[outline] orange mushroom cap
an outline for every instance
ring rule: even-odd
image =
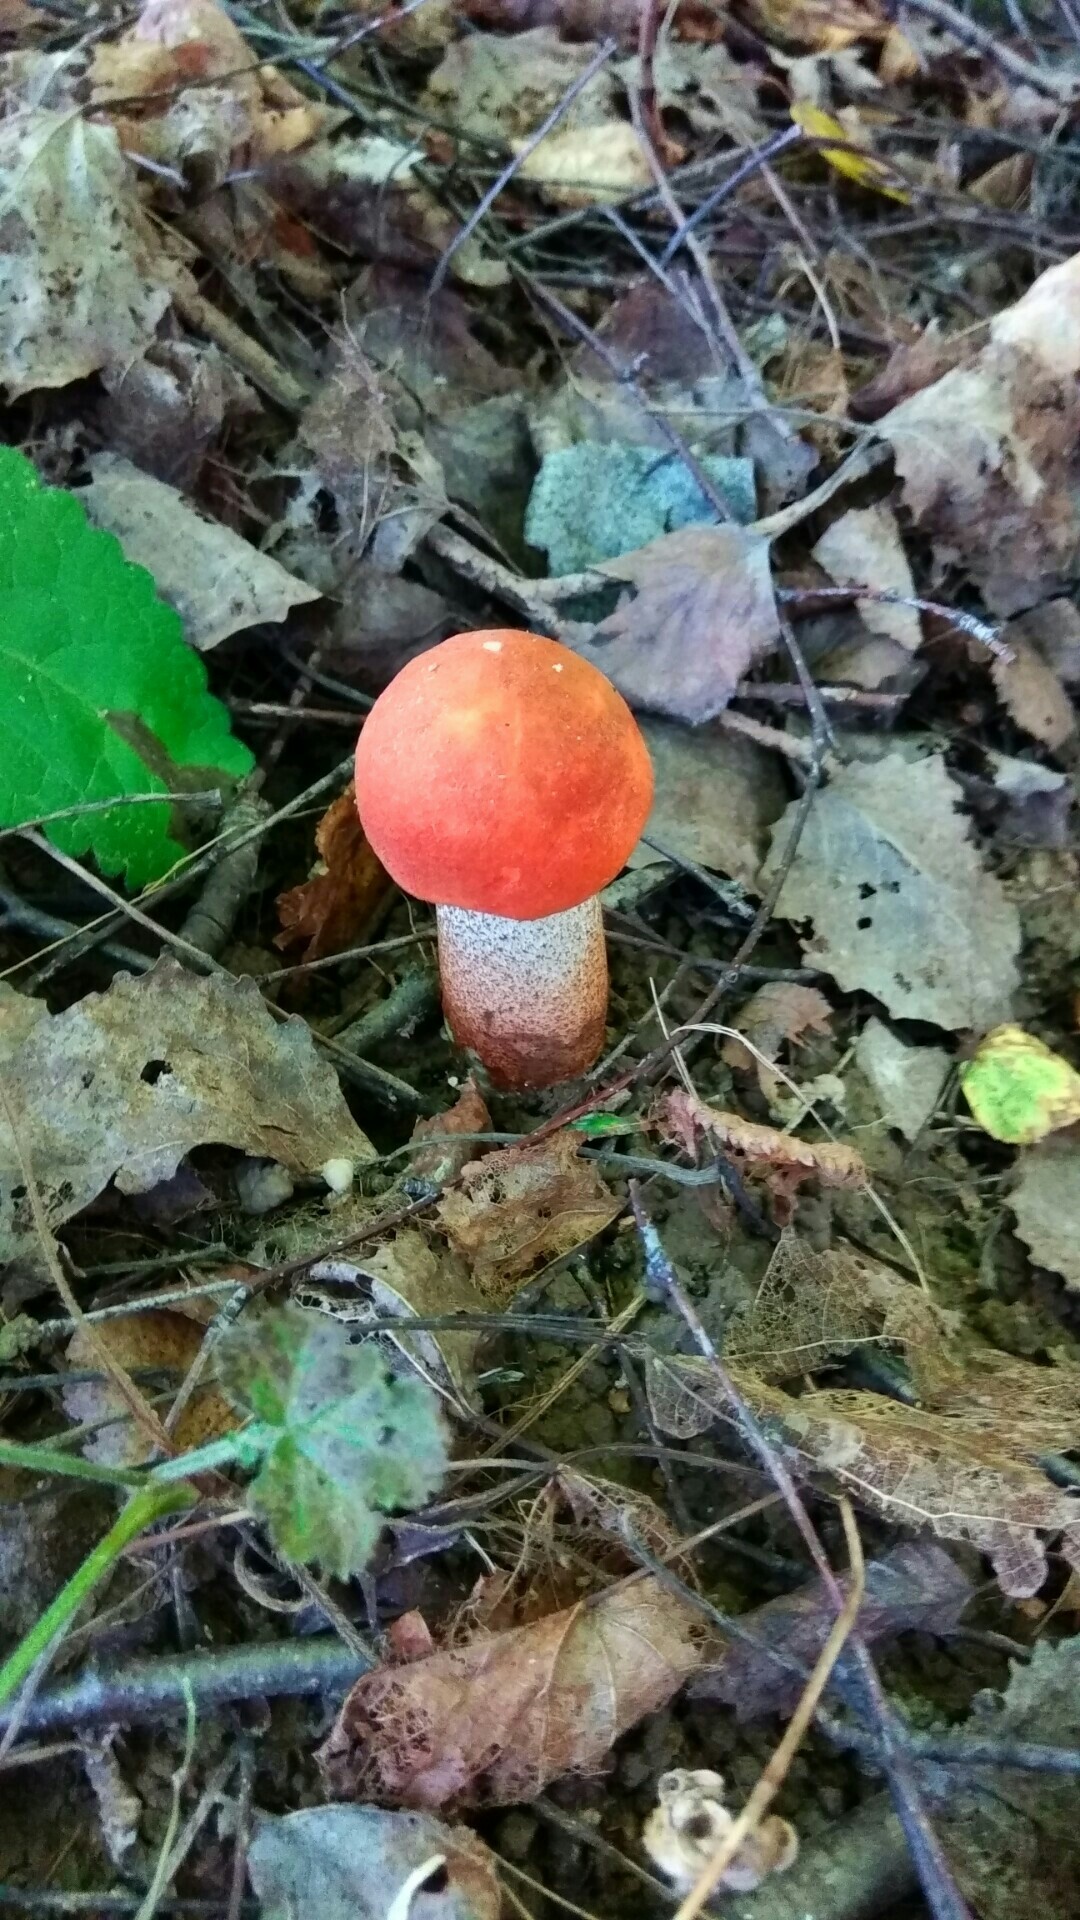
[[[647,748],[629,707],[602,673],[558,642],[512,629],[459,634],[408,663],[380,696],[362,728],[356,754],[356,798],[365,831],[376,854],[405,891],[438,904],[528,921],[567,910],[596,894],[621,869],[640,836],[651,806],[654,781]]]

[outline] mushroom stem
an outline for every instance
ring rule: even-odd
[[[519,920],[447,906],[437,906],[440,969],[444,1011],[457,1044],[475,1051],[497,1086],[506,1089],[546,1087],[583,1073],[595,1060],[603,1044],[608,995],[608,970],[600,900],[596,895],[569,910],[533,920]]]

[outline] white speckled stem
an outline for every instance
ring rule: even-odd
[[[437,906],[440,969],[444,1010],[457,1043],[476,1052],[496,1085],[507,1089],[549,1086],[584,1072],[594,1062],[603,1044],[608,995],[608,970],[600,900],[596,895],[574,909],[525,922],[448,906]]]

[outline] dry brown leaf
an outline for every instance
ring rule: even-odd
[[[763,1054],[768,1062],[775,1062],[784,1043],[796,1045],[805,1032],[830,1033],[831,1007],[819,989],[792,982],[767,982],[752,995],[739,1013],[739,1030],[754,1046],[756,1053],[737,1039],[726,1039],[721,1052],[727,1064],[745,1071],[756,1070],[759,1086],[765,1098],[770,1100],[779,1083],[778,1077],[757,1055]]]
[[[966,1372],[955,1375],[938,1408],[916,1408],[873,1393],[845,1390],[813,1391],[794,1398],[749,1370],[731,1369],[737,1384],[758,1418],[774,1423],[783,1456],[803,1475],[825,1473],[858,1503],[907,1528],[925,1528],[943,1539],[969,1541],[989,1556],[1003,1591],[1015,1599],[1038,1593],[1047,1575],[1047,1538],[1058,1535],[1057,1549],[1069,1565],[1080,1565],[1080,1522],[1073,1493],[1054,1485],[1038,1464],[1039,1453],[1071,1451],[1080,1442],[1080,1367],[1041,1368],[985,1348],[968,1358]],[[732,1418],[714,1370],[702,1359],[657,1356],[648,1363],[648,1389],[654,1417],[663,1430],[685,1438],[704,1432],[715,1418]]]
[[[884,368],[851,396],[851,416],[861,421],[876,422],[904,401],[919,393],[972,356],[975,351],[968,336],[942,337],[934,322],[915,341],[906,341],[894,347]]]
[[[856,584],[913,598],[916,589],[895,516],[886,504],[878,504],[868,508],[847,510],[826,530],[813,549],[813,556],[837,584]],[[920,617],[916,608],[861,598],[856,604],[865,626],[873,633],[896,642],[909,653],[917,651],[922,639]]]
[[[1060,747],[1076,729],[1076,714],[1057,674],[1031,643],[1010,633],[1011,661],[995,657],[991,664],[991,677],[998,693],[1015,722],[1021,729],[1050,748]]]
[[[383,1668],[359,1679],[318,1757],[329,1792],[335,1796],[417,1808],[503,1804],[532,1800],[560,1775],[596,1773],[615,1741],[645,1715],[662,1707],[702,1661],[704,1636],[699,1612],[651,1578],[621,1587],[520,1628],[480,1637],[401,1668]]]
[[[278,896],[277,905],[282,930],[274,939],[280,949],[305,941],[303,959],[309,962],[361,943],[388,895],[393,884],[367,841],[359,821],[352,783],[323,815],[316,830],[315,841],[322,869],[312,878]]]
[[[1080,434],[1080,254],[1046,271],[1020,300],[990,321],[990,339],[970,366],[955,369],[884,416],[878,428],[892,447],[908,511],[932,540],[939,567],[959,564],[973,578],[993,612],[1006,615],[1034,604],[1074,575],[1080,555],[1078,446]]]
[[[660,1126],[695,1159],[699,1138],[711,1134],[723,1150],[737,1161],[745,1175],[763,1182],[770,1191],[778,1224],[783,1225],[790,1219],[796,1190],[808,1179],[817,1179],[823,1187],[862,1188],[869,1181],[865,1164],[856,1149],[839,1143],[802,1141],[777,1129],[742,1119],[740,1115],[716,1109],[679,1087],[663,1097],[658,1110]]]
[[[523,156],[515,178],[534,182],[552,204],[572,209],[612,203],[652,185],[653,177],[647,154],[638,133],[630,123],[613,119],[602,125],[556,128],[536,146],[520,140],[511,143],[513,150]]]
[[[476,31],[450,43],[428,83],[420,103],[431,115],[482,139],[502,144],[535,133],[590,62],[596,49],[586,44],[568,44],[548,25],[509,36]],[[569,103],[557,123],[561,132],[613,122],[618,93],[610,70],[601,68]]]
[[[175,1374],[177,1388],[195,1360],[205,1336],[205,1327],[183,1312],[153,1309],[97,1324],[91,1334],[77,1329],[65,1352],[69,1368],[100,1370],[99,1350],[102,1344],[129,1375],[150,1367]],[[129,1417],[128,1404],[107,1378],[65,1386],[62,1393],[66,1413],[77,1424],[96,1422],[114,1415],[115,1423],[101,1426],[83,1444],[84,1457],[105,1465],[139,1465],[149,1457],[152,1442]],[[216,1388],[207,1382],[196,1387],[172,1434],[179,1451],[192,1449],[235,1429],[239,1417]]]
[[[748,13],[766,39],[826,51],[845,47],[857,40],[884,40],[891,28],[887,13],[871,0],[750,0]]]
[[[1016,152],[998,161],[970,183],[967,190],[971,197],[984,205],[1007,210],[1015,210],[1022,206],[1028,197],[1034,171],[1034,155],[1029,152]]]
[[[418,1120],[414,1126],[412,1140],[417,1141],[431,1136],[484,1134],[492,1130],[491,1114],[471,1074],[467,1079],[457,1101],[448,1109],[427,1119]],[[415,1154],[409,1162],[412,1176],[427,1178],[439,1184],[457,1177],[468,1162],[476,1158],[476,1142],[464,1138],[460,1144],[443,1140]]]
[[[689,528],[663,536],[645,547],[605,563],[603,571],[631,583],[637,592],[601,623],[579,650],[596,663],[631,704],[697,725],[723,712],[742,677],[779,642],[779,625],[771,577],[768,542],[746,527],[729,525]]]
[[[439,1220],[452,1245],[470,1264],[474,1281],[490,1298],[506,1298],[541,1268],[581,1246],[608,1226],[621,1209],[593,1166],[579,1157],[577,1136],[564,1130],[533,1146],[508,1147],[467,1164],[456,1187],[442,1197],[438,1210]]]

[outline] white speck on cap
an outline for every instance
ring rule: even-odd
[[[563,666],[560,664],[553,664],[553,671],[560,674],[563,670]]]
[[[498,654],[502,649],[502,641],[490,640],[482,643],[483,650]]]

